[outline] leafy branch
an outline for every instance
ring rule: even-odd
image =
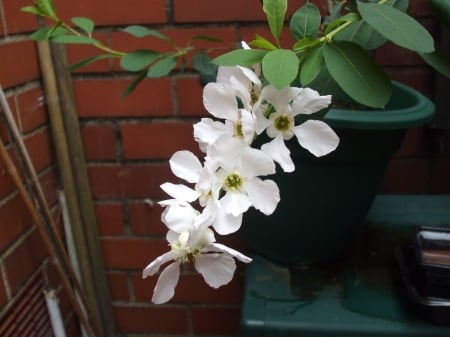
[[[71,19],[71,25],[60,19],[55,8],[53,0],[34,0],[33,6],[26,6],[21,9],[22,12],[28,13],[53,21],[53,25],[49,27],[44,27],[39,29],[30,35],[31,40],[48,40],[54,43],[91,45],[104,53],[89,57],[69,66],[67,70],[74,70],[80,68],[97,61],[108,58],[119,58],[121,67],[124,70],[137,73],[136,77],[125,90],[124,95],[127,95],[133,91],[141,81],[148,77],[153,78],[162,77],[168,75],[177,65],[180,59],[184,65],[187,53],[194,50],[193,41],[200,40],[212,42],[217,42],[221,40],[209,36],[203,35],[194,36],[190,39],[185,47],[178,47],[174,41],[166,35],[154,30],[143,26],[135,25],[124,28],[122,31],[136,38],[152,37],[163,41],[171,45],[172,51],[164,53],[148,49],[126,52],[113,49],[93,37],[95,28],[95,24],[91,19],[83,17],[75,17]]]

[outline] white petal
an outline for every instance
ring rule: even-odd
[[[156,304],[164,303],[170,300],[174,295],[174,290],[178,282],[180,274],[180,262],[176,261],[165,268],[161,273],[159,277],[153,292],[152,302]]]
[[[249,80],[254,84],[258,86],[261,86],[261,82],[256,73],[252,70],[248,68],[239,66],[238,67]]]
[[[158,257],[144,268],[142,276],[142,278],[145,278],[154,274],[160,269],[161,265],[162,265],[171,260],[175,260],[178,256],[175,252],[171,251],[170,251]]]
[[[167,182],[165,183],[164,183],[160,186],[162,190],[163,190],[172,197],[176,199],[181,201],[192,202],[196,200],[199,196],[198,192],[184,185],[180,184],[175,184]]]
[[[251,258],[243,254],[236,250],[222,244],[218,243],[213,243],[209,246],[208,247],[208,251],[213,251],[225,253],[230,255],[235,258],[244,263],[249,263],[253,260]]]
[[[335,150],[339,143],[339,138],[336,134],[325,122],[316,120],[307,120],[307,121],[298,126],[296,126],[293,128],[298,140],[299,144],[310,152],[317,157],[325,155]]]
[[[191,228],[199,212],[190,205],[188,204],[175,204],[166,207],[161,215],[161,221],[171,230],[180,233],[186,231]]]
[[[233,216],[233,215],[228,213],[222,208],[218,208],[217,210],[215,219],[212,226],[217,233],[221,235],[227,235],[236,232],[241,227],[242,223],[243,214],[242,213],[237,216]]]
[[[258,178],[254,178],[246,183],[246,189],[248,193],[250,199],[254,207],[266,215],[272,214],[276,208],[278,203],[280,199],[279,189],[277,185],[274,181],[268,179],[266,180],[262,180]]]
[[[308,88],[302,88],[300,94],[294,99],[292,109],[295,115],[300,114],[310,114],[319,111],[328,107],[331,102],[331,95],[324,96],[320,96],[318,92],[312,89]]]
[[[261,96],[268,101],[274,106],[276,111],[280,112],[286,109],[289,104],[299,93],[302,89],[295,87],[286,87],[280,90],[271,85],[267,85],[269,86],[264,87],[261,93]]]
[[[178,177],[187,181],[187,182],[194,183],[198,181],[199,174],[202,168],[202,165],[198,158],[191,152],[186,150],[178,151],[173,154],[169,161],[170,166],[173,173]]]
[[[218,121],[214,121],[209,118],[202,118],[200,122],[194,124],[194,139],[199,143],[201,151],[206,152],[207,150],[207,146],[215,142],[221,135],[226,134],[232,134],[234,130],[230,130],[224,123]]]
[[[284,172],[292,172],[295,170],[295,166],[291,158],[289,150],[285,144],[282,134],[277,135],[272,141],[262,145],[261,150],[267,154],[275,161],[281,166]]]
[[[239,192],[229,191],[220,199],[220,203],[224,209],[226,213],[230,214],[236,217],[237,216],[247,211],[252,204],[248,196],[244,194]]]
[[[258,135],[262,133],[267,128],[272,125],[272,121],[264,116],[264,112],[265,112],[267,108],[267,104],[262,104],[257,107],[257,108],[253,110],[256,121],[256,130],[255,130]]]
[[[249,111],[242,109],[240,111],[241,113],[242,131],[244,139],[245,142],[250,145],[253,142],[255,135],[256,122],[253,114]]]
[[[243,149],[242,149],[240,165],[242,171],[241,174],[247,178],[252,178],[256,176],[262,176],[276,173],[276,167],[273,161],[267,154],[260,150],[254,148],[248,147]]]
[[[208,112],[214,116],[218,118],[234,120],[237,120],[237,115],[238,107],[236,98],[234,90],[231,86],[224,83],[219,83],[215,82],[213,83],[209,83],[204,87],[203,94],[203,103]]]
[[[218,254],[202,254],[196,257],[195,262],[195,268],[203,277],[206,283],[213,288],[217,288],[224,285],[228,283],[232,280],[236,266],[234,259],[230,256],[226,254]]]

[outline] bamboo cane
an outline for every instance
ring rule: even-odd
[[[49,254],[52,262],[54,264],[61,279],[70,301],[81,323],[90,337],[95,337],[99,336],[95,332],[85,316],[72,288],[66,273],[58,257],[58,253],[50,239],[46,230],[46,227],[39,214],[21,179],[15,166],[4,145],[2,140],[0,138],[0,156],[4,163],[7,170],[10,175],[30,214],[36,227],[39,232]]]
[[[73,269],[69,258],[65,250],[65,247],[58,234],[44,193],[35,169],[19,131],[3,90],[0,85],[0,105],[3,111],[7,125],[11,133],[12,137],[23,160],[28,176],[29,176],[34,189],[36,191],[38,204],[34,207],[39,207],[49,225],[47,230],[56,246],[56,251],[58,251],[62,262],[67,274],[70,278],[74,287],[78,294],[89,318],[93,325],[97,335],[99,330],[92,314],[92,310],[89,305],[86,295]]]
[[[60,107],[58,86],[55,75],[50,47],[48,41],[39,41],[37,45],[45,92],[48,99],[47,103],[51,126],[54,146],[63,185],[66,195],[67,206],[69,210],[72,232],[74,238],[76,242],[81,243],[85,241],[85,236],[83,222],[76,190],[76,184],[74,180],[74,173],[71,165],[70,156],[62,115],[61,105]],[[81,270],[81,277],[85,292],[89,302],[90,314],[95,322],[99,332],[103,337],[103,331],[102,326],[97,323],[100,316],[100,312],[98,304],[95,300],[96,296],[96,290],[94,286],[93,273],[96,272],[91,270],[90,254],[89,249],[86,245],[78,244],[76,247]]]
[[[68,62],[64,44],[51,44],[50,47],[53,60],[53,67],[57,82],[59,95],[61,99],[62,118],[72,167],[74,176],[75,188],[79,203],[81,218],[84,228],[85,240],[81,242],[76,242],[79,246],[84,244],[88,247],[91,259],[90,264],[96,299],[99,309],[99,316],[103,329],[105,335],[110,336],[115,335],[115,324],[103,259],[99,238],[95,212],[88,175],[82,139],[79,126],[79,122],[74,100],[72,84],[70,74],[67,70]]]

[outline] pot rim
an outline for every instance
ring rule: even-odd
[[[360,129],[402,129],[421,125],[431,120],[434,114],[435,108],[434,103],[428,98],[410,86],[397,82],[393,81],[393,95],[386,109],[370,110],[344,109],[333,108],[328,111],[324,118],[325,121],[332,126],[337,127]]]

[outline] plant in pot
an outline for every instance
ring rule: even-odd
[[[169,251],[157,258],[144,269],[143,277],[155,274],[164,266],[154,291],[153,302],[162,303],[171,299],[180,275],[180,265],[190,261],[211,287],[219,287],[231,281],[236,267],[235,259],[248,263],[251,259],[237,251],[216,242],[216,235],[228,235],[239,230],[248,246],[270,260],[285,265],[308,265],[331,260],[342,251],[355,229],[362,221],[375,195],[390,156],[400,145],[406,128],[424,123],[433,116],[433,104],[419,93],[401,84],[394,83],[370,57],[372,51],[388,41],[418,53],[431,65],[446,75],[450,74],[448,61],[435,50],[433,38],[420,24],[406,13],[408,0],[330,1],[330,14],[322,19],[318,6],[308,1],[295,12],[289,21],[289,29],[296,42],[288,48],[281,47],[280,38],[286,22],[287,0],[263,0],[262,5],[272,37],[268,38],[256,35],[254,40],[238,49],[215,58],[212,63],[205,62],[205,54],[199,52],[193,59],[194,67],[210,82],[204,86],[203,97],[204,106],[213,118],[204,118],[194,125],[194,135],[204,156],[202,161],[189,151],[178,151],[170,159],[171,171],[189,185],[166,183],[160,186],[172,198],[159,202],[165,209],[161,220],[168,228]],[[72,22],[78,29],[60,20],[51,0],[40,0],[22,10],[53,20],[56,25],[40,29],[31,36],[35,39],[48,39],[56,43],[89,43],[105,53],[78,62],[72,69],[106,57],[118,57],[124,70],[136,72],[136,77],[127,90],[129,94],[144,78],[164,76],[170,73],[192,48],[190,44],[182,48],[177,47],[167,36],[143,26],[131,26],[123,30],[136,37],[151,36],[167,41],[174,46],[174,51],[160,54],[152,50],[139,50],[128,53],[113,50],[93,38],[94,23],[86,18],[74,18]],[[447,1],[429,0],[432,5],[441,9],[441,13],[450,13]],[[197,36],[192,39],[215,40],[206,36]]]

